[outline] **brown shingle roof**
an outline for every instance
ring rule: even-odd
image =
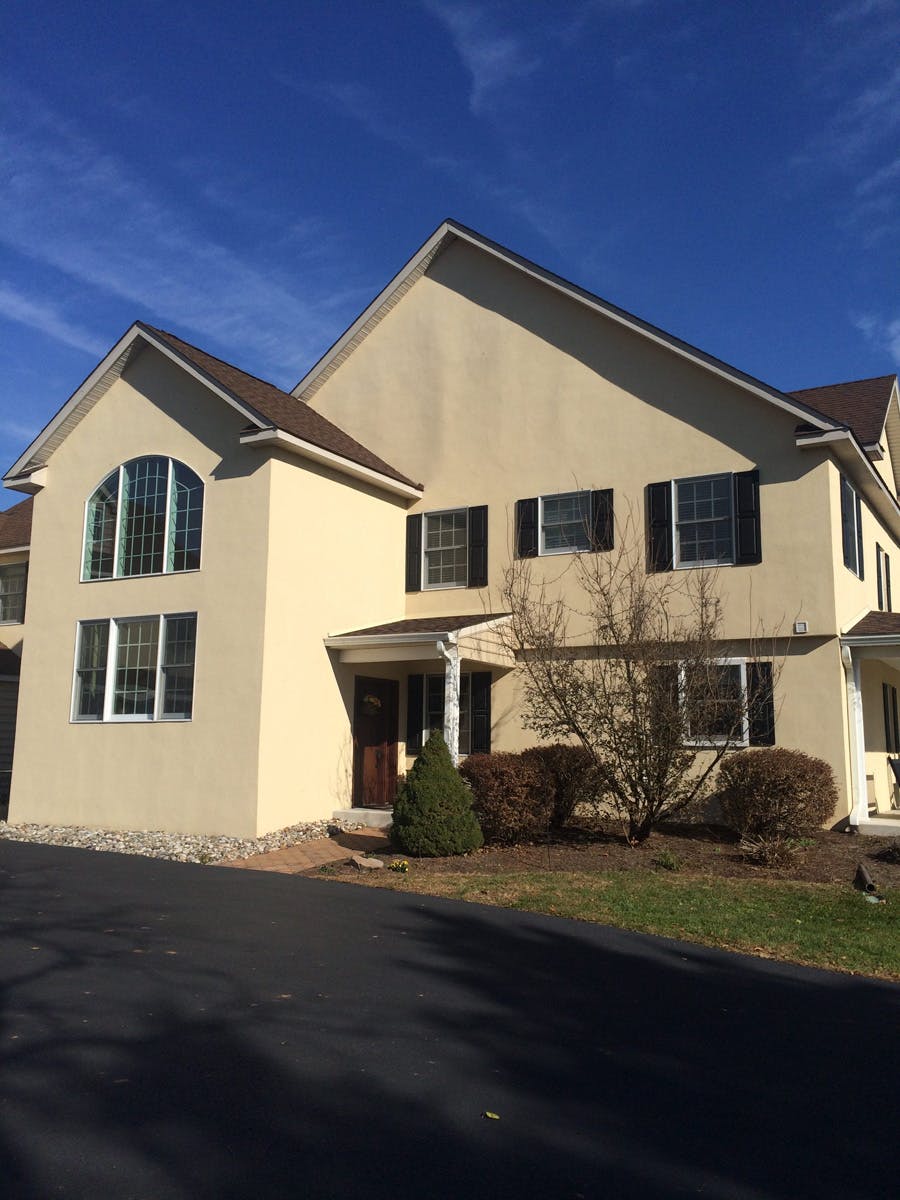
[[[33,505],[33,497],[29,497],[0,514],[0,551],[30,545]]]
[[[434,635],[456,631],[511,615],[507,613],[489,613],[464,616],[442,616],[406,619],[348,632],[337,636],[348,637],[435,633]]]
[[[795,391],[787,393],[804,404],[849,427],[863,445],[870,445],[879,441],[884,425],[889,401],[896,376],[890,375]]]
[[[210,379],[250,406],[277,428],[335,454],[408,485],[419,486],[351,437],[308,405],[273,385],[247,373],[211,355],[167,332],[139,322],[138,326],[164,342]]]
[[[883,612],[872,610],[853,627],[849,630],[846,636],[854,637],[867,636],[896,636],[900,639],[900,613]]]

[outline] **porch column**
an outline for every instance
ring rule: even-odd
[[[852,804],[849,820],[851,825],[858,826],[868,819],[868,799],[866,777],[864,724],[861,685],[861,664],[859,659],[855,658],[849,646],[842,646],[841,657],[845,672],[850,742],[850,772]]]
[[[460,677],[460,662],[458,645],[453,642],[437,641],[437,647],[445,660],[445,684],[444,725],[443,734],[454,766],[458,766],[459,754]]]

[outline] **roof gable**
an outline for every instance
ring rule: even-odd
[[[391,482],[405,493],[420,489],[416,484],[328,420],[286,392],[166,332],[137,321],[110,351],[3,477],[5,484],[35,491],[34,474],[45,466],[67,436],[122,374],[130,362],[147,345],[153,346],[220,396],[246,418],[251,429],[258,437],[259,432],[286,434],[290,440],[286,448],[302,451],[316,449],[322,454],[306,454],[340,468],[342,464],[353,464],[362,477]]]
[[[455,221],[446,220],[295,387],[291,394],[309,402],[327,380],[380,322],[399,302],[436,259],[456,240],[462,240],[544,285],[577,301],[606,319],[611,320],[722,377],[789,413],[815,430],[824,432],[840,427],[840,423],[801,399],[779,391],[764,383],[528,260]]]

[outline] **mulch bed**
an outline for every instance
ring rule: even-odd
[[[731,831],[709,826],[668,826],[655,831],[646,843],[635,847],[627,845],[620,831],[598,826],[568,830],[539,844],[487,848],[463,857],[409,860],[415,873],[447,873],[482,874],[548,871],[600,872],[626,870],[663,870],[654,860],[667,856],[674,856],[679,874],[821,883],[852,883],[860,861],[868,868],[879,888],[900,888],[900,839],[874,837],[822,831],[810,839],[814,844],[802,848],[794,865],[775,868],[758,866],[744,861]],[[389,862],[392,856],[380,851],[378,856]],[[896,859],[892,861],[891,848],[896,848]]]

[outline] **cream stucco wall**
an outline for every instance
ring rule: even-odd
[[[271,465],[272,480],[263,677],[258,829],[262,832],[302,820],[320,818],[350,804],[349,775],[352,764],[351,722],[354,674],[390,678],[379,669],[342,667],[324,645],[325,636],[397,619],[403,608],[405,502],[292,457],[275,457]]]
[[[263,636],[267,572],[270,469],[265,457],[238,445],[238,435],[246,420],[155,351],[146,348],[52,456],[45,488],[35,497],[27,617],[28,641],[21,687],[10,820],[254,835],[256,826]],[[92,582],[80,582],[84,503],[104,477],[121,462],[148,453],[179,458],[201,476],[206,486],[201,570],[186,574]],[[198,612],[194,718],[189,722],[98,724],[70,722],[76,631],[79,620],[183,612]]]
[[[732,641],[756,632],[790,635],[795,619],[808,621],[808,634],[793,638],[786,650],[777,693],[779,743],[822,756],[834,766],[842,796],[836,819],[849,813],[848,752],[843,676],[837,639],[840,615],[875,607],[874,545],[877,521],[866,511],[867,577],[861,584],[841,565],[838,473],[826,450],[797,449],[793,436],[798,418],[563,297],[459,241],[443,254],[316,394],[314,405],[407,473],[426,482],[425,497],[411,512],[487,503],[489,515],[489,589],[437,589],[406,595],[406,615],[500,611],[499,575],[510,560],[514,505],[522,497],[586,488],[613,488],[618,522],[630,515],[638,539],[643,542],[645,485],[658,480],[760,468],[763,561],[759,566],[723,568],[717,573],[724,614],[722,636]],[[498,680],[493,691],[494,746],[517,749],[535,739],[523,730],[514,676]],[[533,575],[571,592],[561,555],[532,561]]]

